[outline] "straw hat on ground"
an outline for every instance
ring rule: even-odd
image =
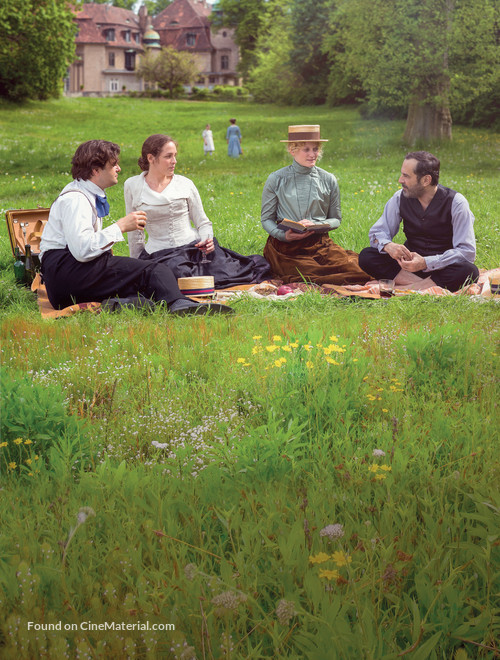
[[[321,139],[320,134],[320,125],[293,125],[288,127],[288,140],[280,140],[280,142],[290,143],[291,142],[327,142],[327,139]]]

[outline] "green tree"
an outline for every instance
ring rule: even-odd
[[[345,79],[358,80],[366,94],[369,110],[377,112],[406,113],[407,121],[404,137],[406,142],[413,145],[420,140],[451,139],[451,107],[461,83],[461,93],[473,99],[478,96],[475,80],[480,81],[479,89],[493,89],[499,53],[494,54],[495,42],[495,13],[493,0],[421,0],[417,3],[403,0],[339,0],[339,8],[333,19],[336,28],[335,37],[327,38],[332,69],[344,72]],[[474,22],[474,47],[470,50],[467,28],[470,21]],[[472,55],[460,53],[462,49],[471,51]]]
[[[240,52],[239,70],[246,82],[251,69],[257,64],[257,53],[256,49],[259,35],[264,21],[266,12],[270,4],[269,0],[219,0],[212,14],[211,21],[214,28],[225,26],[235,28],[235,41],[239,48]]]
[[[28,99],[46,99],[52,96],[58,96],[62,88],[62,80],[69,65],[74,58],[76,27],[73,12],[67,0],[11,0],[0,3],[0,96],[16,101]]]
[[[299,82],[290,65],[290,55],[293,43],[291,27],[291,16],[287,6],[289,1],[283,0],[281,4],[276,3],[274,9],[268,13],[256,46],[256,65],[251,69],[247,86],[256,101],[266,103],[294,104],[295,94]]]
[[[177,87],[181,85],[189,85],[194,83],[197,79],[200,73],[196,61],[191,53],[175,50],[173,47],[169,46],[161,49],[160,53],[149,52],[143,57],[137,71],[137,76],[144,79],[147,82],[157,83],[160,89],[168,90],[172,98]]]

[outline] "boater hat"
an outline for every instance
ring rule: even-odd
[[[280,142],[327,142],[327,139],[321,139],[320,134],[320,125],[293,125],[288,127],[288,140],[280,140]]]

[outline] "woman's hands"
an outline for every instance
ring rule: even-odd
[[[312,235],[315,232],[307,231],[303,233],[299,233],[290,229],[286,231],[285,236],[286,241],[293,241],[302,240]],[[303,227],[314,226],[314,223],[310,220],[304,219],[299,222]]]
[[[213,252],[215,249],[213,238],[210,238],[203,241],[198,242],[195,246],[207,254]]]

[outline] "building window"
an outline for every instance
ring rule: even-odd
[[[125,42],[130,43],[131,41],[131,33],[130,31],[127,31],[123,32],[123,37]]]
[[[125,69],[128,71],[134,71],[135,69],[135,61],[136,53],[133,51],[126,51],[125,54]]]
[[[107,41],[115,41],[115,30],[113,29],[108,29],[104,32],[106,40]]]
[[[115,67],[115,54],[114,52],[110,52],[109,54],[108,52],[108,63],[109,67]]]
[[[188,33],[186,36],[186,42],[187,46],[195,46],[196,44],[196,34],[192,33]]]
[[[109,91],[112,92],[118,92],[119,87],[119,83],[118,80],[113,79],[109,81]]]
[[[229,69],[229,56],[227,55],[222,55],[221,58],[221,69],[224,70],[225,70]]]
[[[217,77],[215,76],[209,76],[209,84],[213,84],[217,83]]]
[[[135,42],[138,44],[140,44],[140,33],[135,33],[134,36]]]

